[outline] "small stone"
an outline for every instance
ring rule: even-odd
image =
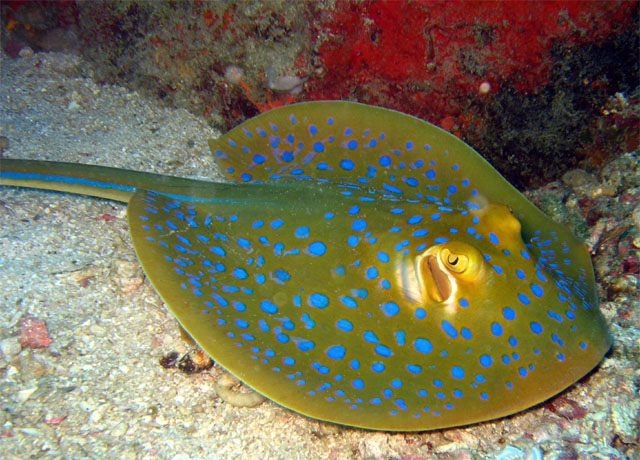
[[[107,405],[103,404],[91,412],[89,419],[92,424],[96,424],[101,421],[107,409]]]
[[[18,391],[16,398],[17,402],[23,403],[29,399],[37,390],[39,388],[35,387],[31,387],[33,388],[29,388]]]
[[[125,422],[118,423],[115,427],[110,430],[111,434],[114,438],[118,438],[124,435],[127,431],[129,427],[128,426]]]
[[[0,352],[6,361],[11,361],[14,357],[18,355],[22,349],[20,342],[18,337],[9,337],[0,341]]]
[[[594,184],[597,182],[595,177],[585,171],[581,169],[575,169],[569,171],[562,176],[562,181],[566,184],[575,189],[575,188],[582,187],[586,185]]]
[[[74,100],[70,101],[66,108],[70,111],[75,111],[80,109],[81,107],[79,103],[77,101]]]
[[[21,57],[28,57],[33,55],[34,53],[34,52],[30,47],[26,46],[19,51],[18,55]]]
[[[224,77],[226,81],[232,84],[238,84],[241,82],[244,75],[242,70],[239,66],[231,65],[226,68],[224,73]]]
[[[18,322],[18,327],[20,334],[19,343],[26,348],[46,348],[51,344],[52,340],[48,333],[45,322],[30,315],[23,315]]]
[[[92,324],[89,329],[91,333],[97,337],[104,337],[106,334],[106,329],[96,324]]]
[[[114,264],[114,269],[115,273],[113,278],[120,287],[121,291],[126,294],[134,292],[142,285],[144,278],[140,265],[136,262],[123,260],[117,260]]]

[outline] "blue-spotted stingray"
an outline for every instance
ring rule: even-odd
[[[530,407],[562,391],[593,369],[610,347],[610,337],[598,306],[597,291],[589,253],[570,231],[545,216],[466,143],[427,122],[391,110],[354,103],[329,101],[302,103],[271,110],[210,141],[211,149],[232,183],[214,183],[101,167],[39,161],[1,160],[0,184],[51,189],[91,195],[127,202],[129,228],[137,256],[150,281],[185,330],[218,363],[255,390],[283,406],[313,418],[368,429],[396,431],[428,430],[469,424],[505,416]]]

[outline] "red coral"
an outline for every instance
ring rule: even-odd
[[[451,114],[455,119],[462,113],[470,95],[474,97],[487,92],[479,90],[482,83],[489,83],[494,87],[506,81],[520,90],[531,90],[547,82],[552,62],[549,50],[555,41],[576,44],[601,40],[614,30],[629,21],[635,2],[550,1],[546,2],[516,2],[508,1],[486,2],[427,0],[408,2],[386,1],[371,1],[357,2],[338,0],[335,9],[318,32],[327,38],[319,47],[318,53],[326,72],[324,78],[314,83],[307,95],[308,99],[353,99],[388,106],[435,121]]]

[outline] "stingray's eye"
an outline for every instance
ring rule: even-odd
[[[449,270],[456,273],[460,273],[464,272],[467,268],[469,263],[469,259],[466,255],[452,252],[447,249],[443,249],[441,254],[441,258],[443,262]]]

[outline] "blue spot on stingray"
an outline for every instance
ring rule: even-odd
[[[315,321],[311,320],[308,313],[307,314],[306,312],[301,315],[301,319],[305,324],[305,328],[308,329],[313,329],[313,328],[315,325]]]
[[[374,347],[374,349],[375,353],[381,356],[386,357],[393,355],[393,352],[389,348],[384,345],[380,344],[379,344]]]
[[[422,367],[418,365],[414,364],[408,364],[407,366],[407,370],[412,373],[417,374],[418,374],[422,372]]]
[[[464,369],[459,366],[453,366],[451,369],[451,374],[454,378],[459,379],[460,379],[464,378],[465,374]]]
[[[352,380],[351,385],[356,389],[360,389],[364,388],[364,383],[362,379],[358,378],[355,378],[357,379]]]
[[[261,310],[266,313],[271,314],[276,314],[278,310],[278,306],[267,300],[262,300],[259,305]]]
[[[377,256],[378,260],[384,263],[388,262],[389,260],[389,255],[385,252],[381,251],[377,253]]]
[[[415,309],[414,314],[417,319],[423,319],[425,316],[426,318],[426,312],[424,308],[420,307],[419,307]]]
[[[541,324],[535,321],[530,323],[530,327],[533,333],[534,332],[536,334],[540,334],[543,330],[543,328]]]
[[[349,320],[343,319],[341,319],[336,322],[336,326],[340,329],[347,332],[353,330],[353,325]]]
[[[308,246],[308,249],[311,254],[315,256],[319,256],[323,255],[326,251],[326,245],[320,241],[315,241]]]
[[[514,320],[516,315],[514,310],[510,307],[504,307],[502,311],[503,317],[507,320]]]
[[[525,274],[524,271],[518,268],[517,270],[516,268],[516,275],[519,279],[523,279],[525,278]]]
[[[318,141],[317,141],[313,143],[313,150],[318,153],[324,152],[325,148],[322,142]]]
[[[305,238],[309,236],[309,228],[306,226],[299,226],[295,231],[295,236],[298,238]]]
[[[389,184],[383,183],[382,187],[383,187],[384,190],[394,193],[399,194],[403,194],[403,190],[399,188]]]
[[[491,325],[491,331],[494,336],[501,336],[503,332],[503,329],[501,325],[497,322],[493,322]]]
[[[303,351],[307,351],[314,348],[315,347],[315,343],[313,341],[304,339],[299,341],[296,345],[299,350]]]
[[[523,305],[528,305],[530,304],[530,300],[526,295],[522,293],[518,293],[517,296],[521,303],[525,304]]]
[[[355,231],[359,231],[364,229],[367,225],[367,221],[362,219],[355,219],[352,223],[352,229]]]
[[[379,362],[376,362],[372,363],[371,368],[372,371],[379,373],[384,371],[385,370],[385,366],[384,363],[377,361]]]
[[[351,308],[355,308],[359,305],[357,303],[352,297],[348,296],[340,296],[339,299],[346,307]]]
[[[430,353],[433,349],[431,342],[427,339],[423,338],[418,338],[414,340],[413,344],[415,349],[419,352],[425,354]]]
[[[284,224],[282,223],[284,223],[282,219],[275,219],[275,220],[271,222],[270,226],[273,228],[278,228]]]
[[[342,159],[340,162],[340,167],[345,170],[351,170],[354,168],[354,164],[352,160],[348,159]]]
[[[418,223],[422,221],[422,216],[418,215],[417,215],[410,217],[408,220],[407,218],[407,223],[411,225]]]
[[[328,306],[329,302],[329,300],[327,296],[323,294],[319,293],[314,293],[309,296],[309,300],[308,300],[310,305],[317,308],[324,308]]]
[[[246,279],[248,276],[247,272],[244,269],[237,267],[235,269],[234,267],[233,274],[234,276],[239,279]]]
[[[458,333],[454,326],[449,322],[445,320],[444,319],[441,323],[441,327],[444,332],[448,335],[453,338],[457,337]]]
[[[282,281],[289,281],[290,279],[290,275],[286,270],[282,269],[277,269],[274,273],[277,278]]]
[[[458,300],[459,305],[463,307],[468,307],[469,305],[469,303],[467,299],[463,297]]]
[[[399,306],[394,302],[390,301],[384,303],[380,305],[381,310],[382,309],[386,316],[395,316],[399,311]]]
[[[352,139],[347,142],[347,147],[352,150],[356,149],[358,145],[358,144],[357,140],[353,139]]]
[[[489,232],[489,238],[490,242],[494,244],[498,244],[499,243],[499,239],[498,238],[495,234],[494,232]]]
[[[344,358],[346,351],[344,346],[340,345],[336,345],[329,347],[326,351],[327,356],[328,356],[333,359],[339,360]]]
[[[350,367],[355,370],[359,369],[360,365],[360,362],[356,359],[354,359],[350,361],[349,364]]]
[[[492,359],[490,355],[486,354],[482,355],[481,355],[479,360],[481,365],[484,367],[488,367],[492,365]]]
[[[218,246],[212,246],[210,249],[210,250],[219,256],[224,257],[226,254],[225,250],[222,247]]]
[[[251,242],[245,238],[239,237],[237,239],[237,244],[242,247],[244,248],[248,248],[251,247]]]
[[[377,336],[371,331],[368,330],[363,332],[363,339],[368,342],[376,344],[380,342]]]
[[[530,287],[530,288],[534,295],[535,295],[538,297],[542,297],[544,293],[544,292],[543,288],[538,285],[534,283],[532,283]]]

